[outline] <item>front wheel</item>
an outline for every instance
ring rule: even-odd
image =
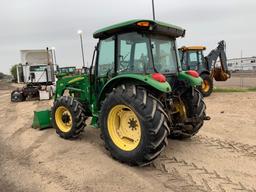
[[[206,74],[202,74],[201,77],[203,79],[203,83],[199,88],[200,91],[204,97],[210,96],[213,90],[213,79],[209,76],[211,75]]]
[[[113,90],[105,99],[102,105],[100,119],[100,125],[106,149],[109,151],[113,158],[125,163],[132,165],[144,165],[149,163],[159,156],[160,152],[167,146],[167,137],[169,130],[168,126],[166,122],[166,117],[164,113],[160,102],[148,93],[146,89],[132,85],[122,85]]]
[[[52,109],[52,118],[53,126],[56,130],[56,133],[61,137],[65,139],[73,139],[78,137],[83,131],[85,126],[86,126],[85,121],[86,116],[85,118],[84,110],[80,102],[79,102],[72,97],[68,96],[62,96],[55,101],[53,106]]]

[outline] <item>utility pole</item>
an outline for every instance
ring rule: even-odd
[[[84,53],[83,42],[83,36],[82,38],[83,32],[80,30],[79,29],[77,33],[79,34],[80,38],[81,50],[82,54],[83,68],[85,67]]]
[[[244,83],[243,74],[242,75],[240,73],[240,87],[244,87]],[[241,48],[241,62],[240,60],[241,64],[242,72],[243,73],[243,60],[242,62],[243,52]]]
[[[155,20],[155,13],[154,0],[152,0],[152,8],[153,16],[153,20]]]

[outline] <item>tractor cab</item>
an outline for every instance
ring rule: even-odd
[[[112,78],[120,75],[125,78],[120,79],[128,78],[129,74],[136,75],[140,78],[146,79],[140,75],[144,75],[148,78],[152,79],[152,74],[160,74],[166,76],[168,80],[168,76],[177,75],[182,71],[179,57],[176,45],[176,38],[180,37],[185,35],[185,30],[177,26],[157,21],[149,20],[131,20],[129,21],[110,26],[99,30],[94,33],[94,38],[98,38],[99,42],[97,48],[97,53],[94,71],[97,87],[95,92],[100,92],[103,86]],[[191,81],[196,81],[197,85],[201,83],[200,78],[190,78]],[[184,73],[181,75],[185,76],[188,74]]]
[[[113,36],[106,39],[100,41],[99,53],[98,68],[97,74],[100,76],[104,75],[117,74],[128,73],[149,74],[158,72],[159,73],[176,73],[178,68],[178,63],[175,47],[175,39],[159,35],[149,34],[145,34],[137,32],[131,32],[118,35],[116,40]],[[112,57],[107,59],[105,58],[111,53]],[[115,39],[118,47],[115,50]],[[113,58],[116,53],[117,58]],[[115,67],[115,61],[117,65]]]
[[[125,22],[99,30],[94,33],[94,38],[99,38],[98,51],[98,56],[96,62],[96,75],[100,77],[113,76],[120,74],[131,73],[139,74],[166,73],[175,73],[178,71],[179,63],[176,50],[175,39],[180,36],[184,35],[185,31],[181,28],[167,24],[149,20],[130,20],[132,21]]]
[[[68,67],[58,67],[57,69],[56,76],[57,78],[61,78],[65,76],[70,76],[75,75],[77,74],[77,70],[75,66],[72,66]]]
[[[179,49],[179,54],[180,54],[182,70],[194,70],[200,72],[208,70],[208,67],[205,61],[205,60],[203,52],[207,48],[203,46],[187,46],[189,47],[184,46],[180,48]]]

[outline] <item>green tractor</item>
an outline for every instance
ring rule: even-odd
[[[77,137],[83,132],[87,118],[92,117],[91,124],[95,127],[101,127],[101,136],[105,143],[106,148],[114,159],[132,165],[145,165],[157,158],[167,145],[167,137],[179,139],[188,138],[196,134],[203,125],[204,121],[209,119],[205,112],[206,107],[201,93],[195,88],[203,83],[196,70],[182,71],[176,44],[176,38],[184,36],[185,30],[176,26],[153,20],[131,20],[98,30],[92,35],[99,40],[93,54],[92,65],[84,75],[64,76],[57,81],[55,100],[51,110],[52,124],[59,136],[65,139],[72,139]]]

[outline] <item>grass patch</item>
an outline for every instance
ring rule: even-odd
[[[248,88],[248,91],[256,92],[256,87],[252,87],[254,88]]]
[[[217,87],[213,89],[213,92],[222,92],[226,93],[231,92],[256,92],[256,87],[250,88],[221,88]]]

